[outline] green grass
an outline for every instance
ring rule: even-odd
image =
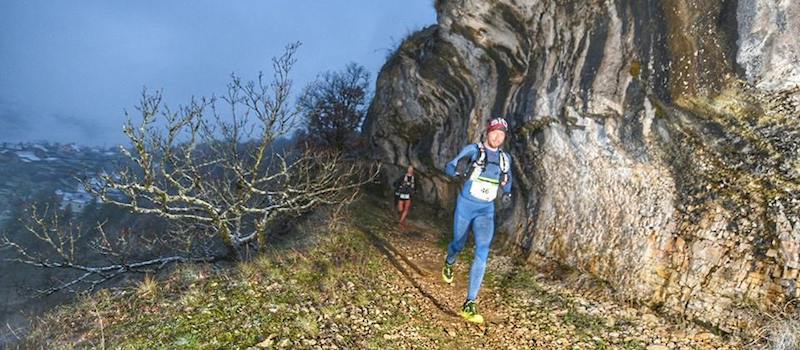
[[[638,340],[629,340],[631,341],[626,341],[620,344],[621,348],[627,350],[639,350],[644,349],[646,348],[646,344]]]
[[[375,283],[385,277],[383,260],[364,233],[351,228],[338,232],[326,233],[305,251],[290,249],[276,250],[247,262],[238,263],[231,269],[214,270],[206,265],[182,265],[163,279],[151,279],[118,293],[104,291],[85,297],[76,304],[64,306],[50,313],[32,330],[29,345],[60,348],[94,348],[102,343],[121,349],[245,349],[271,336],[276,344],[288,338],[295,346],[309,346],[304,341],[312,342],[320,338],[337,339],[331,325],[335,324],[352,338],[358,331],[347,316],[354,306],[388,311],[371,322],[381,323],[380,332],[384,333],[402,328],[409,318],[402,305],[411,305],[406,296],[374,291]],[[379,333],[363,335],[376,344],[387,344]],[[353,339],[342,339],[338,344],[340,348],[354,348]],[[378,218],[374,206],[367,217]],[[391,299],[405,300],[405,304],[385,302]],[[379,218],[365,224],[382,224]],[[359,315],[369,320],[372,315]]]
[[[573,304],[568,309],[566,314],[561,317],[566,324],[570,324],[576,327],[577,330],[585,335],[597,334],[601,334],[609,328],[605,326],[605,319],[587,314],[577,311]]]
[[[151,278],[118,292],[104,290],[50,312],[32,329],[27,346],[33,348],[86,348],[155,349],[245,349],[268,339],[273,345],[283,344],[291,348],[309,348],[324,341],[342,348],[365,348],[388,349],[397,347],[396,333],[413,330],[429,343],[445,346],[455,341],[442,335],[441,329],[429,322],[402,289],[380,288],[400,278],[375,246],[371,234],[381,237],[390,234],[394,225],[387,206],[374,197],[367,196],[353,204],[343,216],[350,219],[331,233],[327,221],[300,224],[296,230],[300,233],[313,232],[295,241],[273,242],[267,252],[248,261],[221,268],[204,265],[182,265],[158,278]]]

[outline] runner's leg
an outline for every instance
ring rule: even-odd
[[[467,299],[472,300],[476,300],[485,273],[486,265],[488,261],[489,251],[494,232],[494,212],[492,207],[491,213],[486,213],[481,210],[483,213],[475,218],[473,224],[473,232],[475,240],[475,254],[470,273],[470,279]]]
[[[448,246],[446,261],[449,265],[455,263],[456,257],[463,249],[467,238],[467,234],[472,218],[471,208],[468,202],[459,195],[454,216],[453,233],[453,239]]]
[[[400,219],[401,224],[405,224],[406,219],[409,213],[411,205],[411,201],[410,199],[408,200],[404,200],[402,206],[401,218]]]

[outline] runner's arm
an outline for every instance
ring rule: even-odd
[[[508,161],[508,177],[507,181],[504,185],[503,188],[503,192],[506,193],[510,193],[512,189],[512,177],[513,179],[512,172],[513,167],[512,164],[512,159],[510,155],[506,155],[506,157]]]
[[[456,176],[456,172],[458,163],[461,159],[467,156],[471,159],[474,158],[478,150],[477,149],[474,144],[470,144],[463,148],[460,152],[454,159],[447,163],[445,170],[445,172],[448,176],[452,177]]]

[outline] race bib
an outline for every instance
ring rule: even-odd
[[[475,198],[489,202],[493,201],[496,198],[498,190],[498,184],[493,183],[480,180],[474,180],[471,185],[470,194]]]
[[[410,199],[410,194],[400,194],[399,197],[401,199]]]

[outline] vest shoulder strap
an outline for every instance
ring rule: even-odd
[[[508,156],[501,148],[499,151],[499,163],[501,170],[504,174],[508,173],[509,167],[509,163]]]
[[[486,155],[485,146],[481,143],[475,143],[476,146],[479,152],[479,156],[474,163],[474,165],[479,167],[484,168],[486,163]],[[499,155],[499,165],[502,173],[508,173],[509,167],[507,155],[502,149],[498,149]]]
[[[485,164],[486,157],[486,153],[483,144],[480,142],[475,144],[479,152],[479,153],[478,157],[475,162],[477,166],[483,167]]]

